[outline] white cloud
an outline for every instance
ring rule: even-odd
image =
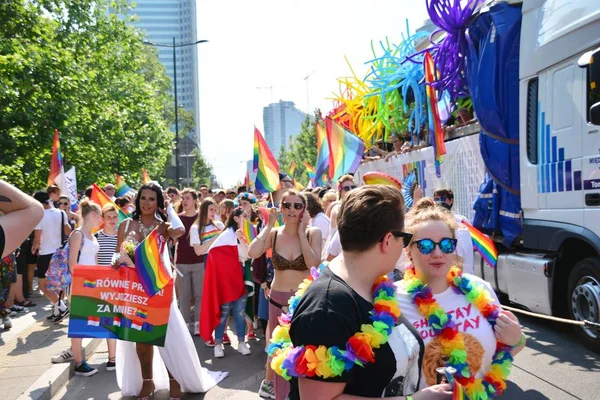
[[[201,151],[213,166],[218,179],[226,186],[232,185],[245,177],[246,160],[252,157],[253,125],[263,131],[262,113],[264,105],[280,99],[294,101],[299,109],[307,111],[307,87],[304,78],[308,73],[315,71],[309,80],[309,101],[311,110],[318,107],[325,113],[332,109],[331,93],[338,89],[337,77],[350,75],[343,55],[346,55],[357,73],[362,75],[366,70],[363,63],[372,58],[371,39],[376,43],[388,37],[392,43],[400,43],[408,18],[412,34],[427,17],[425,1],[389,0],[358,1],[354,0],[309,0],[299,1],[279,0],[231,1],[199,0],[197,4],[198,16],[198,38],[211,40],[199,47]],[[273,86],[272,90],[255,88]]]

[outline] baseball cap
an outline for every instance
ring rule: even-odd
[[[43,204],[48,204],[50,201],[50,197],[47,191],[40,190],[40,191],[35,192],[35,194],[33,196],[36,200]]]

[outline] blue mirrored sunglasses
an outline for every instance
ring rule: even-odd
[[[455,251],[457,244],[457,239],[451,238],[444,238],[439,242],[435,242],[430,239],[421,239],[413,242],[417,247],[420,252],[424,255],[430,255],[434,250],[437,245],[443,253],[448,254],[452,253]]]

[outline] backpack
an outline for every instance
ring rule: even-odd
[[[58,248],[52,256],[49,265],[49,267],[46,273],[47,285],[48,289],[56,293],[66,290],[71,283],[72,279],[68,263],[69,257],[69,239],[62,246]],[[81,247],[83,247],[84,240],[82,240]],[[78,255],[78,260],[81,252],[81,248]],[[71,234],[78,231],[74,231]]]

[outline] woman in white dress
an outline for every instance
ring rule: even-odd
[[[171,400],[182,397],[183,392],[200,393],[206,392],[227,376],[227,372],[212,372],[201,366],[193,341],[174,299],[171,305],[167,334],[164,347],[158,347],[158,352],[154,351],[155,346],[118,340],[117,345],[117,353],[116,368],[117,382],[124,396],[137,396],[142,399],[150,399],[155,391],[169,388]],[[164,210],[164,201],[161,188],[152,183],[140,187],[136,200],[136,209],[131,219],[125,221],[119,226],[118,241],[118,249],[125,240],[139,243],[156,228],[163,236],[175,239],[185,233],[184,229],[173,229],[167,221]],[[129,267],[134,267],[134,263],[122,250],[117,265],[125,264]],[[167,250],[163,255],[164,265],[171,265]]]

